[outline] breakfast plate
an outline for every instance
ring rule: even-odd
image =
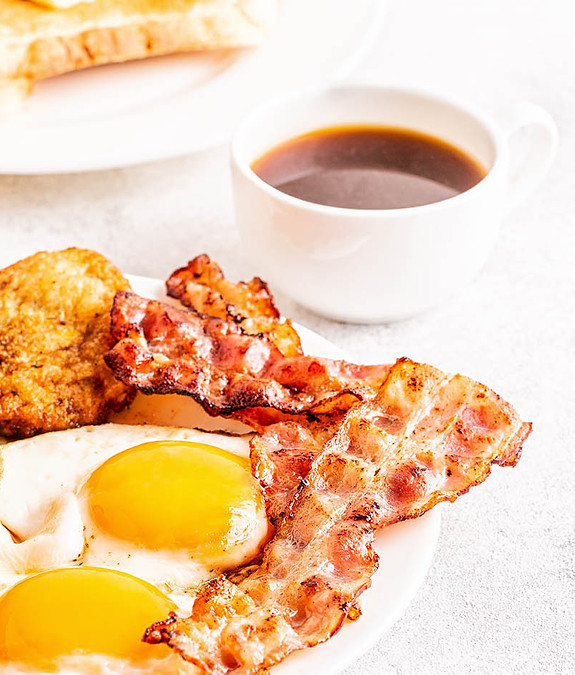
[[[362,615],[358,621],[348,623],[329,641],[312,649],[294,653],[272,670],[276,675],[333,675],[348,666],[378,640],[404,612],[425,578],[433,557],[440,529],[440,509],[436,507],[420,518],[394,525],[377,534],[375,547],[380,557],[380,565],[372,580],[372,586],[361,597]],[[153,424],[198,426],[203,429],[216,429],[235,433],[249,430],[238,423],[232,426],[229,421],[210,417],[192,400],[178,396],[139,396],[129,410],[115,420],[133,423],[142,422],[153,408],[156,412]],[[302,340],[304,352],[330,358],[346,358],[339,348],[315,333],[301,326],[295,326]],[[132,275],[129,279],[135,292],[149,298],[166,300],[162,281]]]
[[[235,126],[243,114],[256,103],[281,91],[347,76],[360,62],[372,45],[380,29],[386,5],[385,0],[342,0],[335,5],[328,0],[279,0],[280,15],[273,37],[258,49],[170,56],[79,71],[38,83],[22,109],[0,118],[0,174],[44,174],[106,169],[177,156],[214,146],[228,141]]]

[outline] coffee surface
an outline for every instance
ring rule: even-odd
[[[331,206],[362,209],[391,209],[417,206],[441,201],[465,191],[477,184],[485,175],[485,171],[476,160],[451,144],[438,138],[412,130],[393,127],[366,126],[327,127],[292,139],[272,149],[252,164],[253,171],[267,183],[287,194],[307,201]]]

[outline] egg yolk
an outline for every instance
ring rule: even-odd
[[[257,514],[265,513],[260,487],[249,471],[247,460],[215,447],[187,441],[155,441],[139,445],[113,456],[96,469],[84,485],[91,518],[99,529],[117,538],[135,543],[149,549],[187,550],[200,562],[217,561],[218,557],[252,537]]]
[[[163,645],[150,645],[142,642],[143,633],[149,625],[168,616],[175,606],[169,598],[151,584],[125,573],[107,569],[87,567],[54,569],[29,577],[9,589],[0,599],[0,660],[27,663],[37,668],[54,672],[58,657],[81,654],[101,654],[136,661],[153,658],[163,658],[169,654],[169,649]]]

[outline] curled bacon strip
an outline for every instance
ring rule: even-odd
[[[305,356],[285,357],[268,338],[247,335],[234,323],[228,320],[205,316],[152,300],[147,300],[129,292],[118,292],[115,298],[112,314],[112,334],[118,343],[105,356],[106,362],[120,380],[146,393],[166,394],[173,393],[189,395],[196,400],[212,415],[230,415],[241,411],[252,415],[251,424],[264,426],[256,420],[257,408],[269,409],[267,422],[276,420],[282,413],[292,415],[303,413],[313,415],[349,407],[353,402],[372,396],[386,376],[390,366],[360,366],[341,361]]]
[[[293,651],[325,641],[339,629],[358,596],[369,586],[378,558],[372,547],[374,530],[408,518],[418,517],[440,501],[453,500],[487,477],[493,464],[512,466],[518,461],[522,443],[530,432],[530,425],[522,422],[510,405],[484,386],[462,376],[448,376],[433,367],[402,359],[393,366],[375,398],[352,406],[337,429],[314,458],[273,539],[266,547],[262,563],[237,586],[220,576],[207,584],[198,596],[188,619],[173,615],[149,628],[144,639],[150,643],[166,642],[186,660],[214,675],[254,675],[282,660]],[[300,439],[291,430],[293,447],[309,446],[304,432]],[[278,447],[273,428],[266,434],[271,448]]]
[[[238,324],[244,332],[250,335],[265,335],[272,341],[284,356],[298,356],[303,354],[299,337],[289,320],[282,321],[266,282],[257,277],[248,282],[233,283],[225,278],[220,267],[203,253],[188,262],[187,266],[177,269],[166,282],[167,294],[203,315],[228,319]]]

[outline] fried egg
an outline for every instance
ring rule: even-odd
[[[249,469],[247,437],[230,437],[180,428],[137,425],[109,424],[46,434],[2,446],[3,472],[0,484],[0,591],[6,591],[0,599],[0,660],[23,662],[38,670],[85,672],[73,661],[93,652],[115,662],[109,672],[125,672],[123,664],[143,663],[154,646],[141,644],[142,631],[151,623],[165,618],[170,611],[189,612],[196,585],[222,571],[240,566],[255,557],[269,538],[270,530],[260,489]],[[98,669],[92,663],[90,673],[107,672],[99,661]],[[147,671],[163,672],[157,665]]]
[[[143,627],[176,610],[178,606],[168,596],[149,583],[120,571],[93,567],[72,567],[55,569],[26,577],[11,587],[0,599],[0,671],[6,674],[30,672],[101,675],[146,673],[150,672],[167,674],[188,672],[165,645],[148,645],[142,641]]]

